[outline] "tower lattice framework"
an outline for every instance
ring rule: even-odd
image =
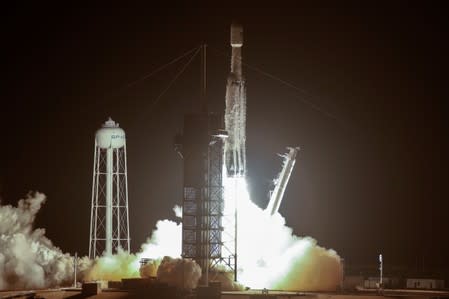
[[[184,164],[183,210],[182,235],[182,258],[192,258],[202,267],[204,281],[208,281],[208,273],[218,273],[219,269],[229,272],[234,271],[234,256],[230,256],[226,246],[223,241],[224,192],[223,181],[223,156],[224,152],[222,130],[223,120],[221,115],[204,113],[186,115],[184,121],[184,132],[182,138],[178,143],[178,149],[183,156]]]

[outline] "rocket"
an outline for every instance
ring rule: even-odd
[[[231,70],[227,80],[226,95],[225,122],[225,128],[228,134],[228,137],[225,142],[225,162],[227,175],[231,177],[240,177],[245,176],[246,172],[246,94],[245,81],[242,72],[242,57],[241,52],[243,44],[243,27],[239,24],[233,23],[231,26],[230,37],[230,41],[232,49],[231,66]]]
[[[286,147],[290,151],[284,155],[279,155],[284,158],[283,167],[276,181],[275,187],[271,195],[269,203],[266,209],[270,214],[271,216],[275,215],[278,211],[283,198],[284,193],[289,180],[296,161],[296,157],[300,147]]]

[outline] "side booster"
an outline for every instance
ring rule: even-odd
[[[266,209],[272,217],[274,215],[278,212],[280,206],[291,174],[295,165],[296,159],[297,154],[299,150],[299,147],[287,147],[289,152],[284,155],[279,155],[284,158],[283,165],[282,169],[278,177],[275,181],[276,182],[275,187],[271,195],[269,203]]]
[[[243,44],[243,29],[241,25],[233,23],[231,29],[230,39],[232,50],[231,67],[231,71],[228,77],[226,91],[225,127],[228,134],[225,144],[225,160],[227,175],[233,177],[240,176],[244,176],[246,172],[246,93],[245,82],[242,73],[242,58],[241,51]]]

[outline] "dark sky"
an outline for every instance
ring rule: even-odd
[[[296,6],[273,3],[269,6],[233,3],[234,7],[206,6],[189,2],[181,5],[126,7],[108,5],[77,7],[35,4],[4,7],[3,66],[1,121],[3,128],[0,165],[0,194],[3,204],[14,204],[30,190],[39,190],[49,197],[37,220],[37,226],[46,228],[48,237],[64,251],[87,254],[88,245],[94,138],[95,130],[110,116],[124,128],[127,134],[130,223],[133,251],[137,251],[160,218],[173,218],[172,206],[182,202],[182,162],[173,149],[173,136],[182,130],[182,114],[199,110],[200,64],[197,58],[156,105],[152,103],[185,63],[185,59],[144,81],[127,88],[128,84],[203,42],[208,42],[208,97],[211,110],[223,112],[226,79],[230,60],[221,53],[229,54],[229,25],[234,18],[243,23],[245,39],[243,54],[245,62],[293,84],[306,92],[295,90],[245,67],[248,105],[247,126],[248,178],[254,202],[265,208],[272,180],[281,168],[281,159],[275,154],[284,152],[287,145],[300,145],[301,150],[280,210],[296,234],[313,236],[323,246],[333,248],[350,264],[375,263],[381,251],[387,263],[415,267],[449,267],[448,140],[448,35],[447,12],[440,2],[416,5],[409,1],[386,4],[363,3],[351,5],[338,2]],[[320,111],[305,103],[304,99],[320,107]]]

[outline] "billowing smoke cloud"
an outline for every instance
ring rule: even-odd
[[[218,274],[212,279],[221,281],[223,289],[242,289],[242,285],[257,288],[316,291],[321,290],[335,290],[341,282],[342,272],[340,258],[335,251],[321,248],[313,238],[301,238],[294,235],[291,228],[286,226],[284,218],[278,214],[271,216],[256,205],[250,199],[244,178],[231,179],[225,178],[226,205],[237,202],[239,227],[238,236],[238,254],[239,258],[238,277],[240,285],[232,282],[232,272],[227,275]],[[73,277],[73,258],[68,254],[64,254],[46,237],[44,229],[33,229],[33,222],[37,213],[45,201],[45,196],[39,192],[20,200],[17,207],[7,206],[0,206],[0,289],[23,289],[51,287],[71,284]],[[181,224],[168,220],[157,221],[155,229],[138,254],[130,254],[122,252],[112,256],[107,256],[91,261],[86,257],[79,260],[78,267],[82,280],[117,280],[128,277],[156,277],[160,280],[179,287],[195,288],[201,275],[201,269],[194,261],[181,259]],[[150,258],[149,262],[139,271],[141,258]],[[176,207],[175,212],[179,217],[180,209]],[[237,193],[238,201],[234,200]],[[228,195],[231,190],[233,195]]]
[[[160,259],[149,259],[145,264],[140,267],[140,276],[144,278],[152,278],[157,277],[157,271],[161,261]]]
[[[45,195],[41,193],[29,194],[26,199],[19,200],[17,207],[9,206],[0,206],[0,290],[9,289],[21,289],[44,288],[65,285],[73,284],[73,257],[54,246],[50,240],[46,238],[44,229],[33,229],[33,223],[38,212],[45,201]],[[137,254],[129,254],[123,251],[111,256],[103,256],[92,261],[85,257],[78,259],[79,278],[83,280],[119,280],[123,278],[156,276],[162,281],[180,287],[195,288],[202,273],[200,268],[193,260],[183,260],[179,258],[181,254],[181,224],[168,220],[157,221],[156,228],[146,243],[142,245],[141,252]],[[139,271],[141,258],[151,258],[150,262]],[[175,209],[177,216],[181,215],[179,207]]]
[[[139,277],[157,277],[159,281],[167,283],[180,288],[191,289],[196,287],[201,276],[201,269],[198,264],[189,259],[181,259],[181,225],[169,220],[162,220],[157,222],[156,227],[151,236],[146,243],[142,245],[141,252],[137,254],[129,254],[122,251],[115,255],[101,257],[96,259],[93,266],[86,275],[86,279],[91,280],[119,280],[122,278]],[[149,259],[145,265],[140,268],[140,260],[143,258]]]
[[[119,281],[123,278],[139,277],[139,262],[138,258],[134,255],[120,250],[117,254],[110,256],[103,256],[95,259],[92,267],[88,269],[87,273],[85,275],[85,280],[89,281],[92,280]]]
[[[127,278],[143,276],[144,277],[156,276],[157,270],[163,258],[167,256],[175,258],[181,256],[181,225],[169,220],[161,220],[157,222],[156,227],[153,231],[150,238],[141,246],[141,251],[137,254],[130,254],[120,250],[118,254],[110,256],[103,256],[95,259],[92,267],[87,271],[86,280],[119,280],[122,278]],[[140,261],[142,258],[151,259],[151,264],[146,265],[142,270],[139,270],[140,266]]]
[[[286,270],[285,276],[281,275],[273,281],[273,289],[292,290],[315,291],[322,290],[335,290],[340,284],[342,277],[342,271],[340,259],[336,252],[332,250],[327,250],[317,245],[315,240],[311,238],[298,238],[290,248],[286,252],[286,263],[289,265]]]
[[[16,208],[10,205],[4,206],[0,206],[0,289],[19,289],[42,288],[61,285],[71,283],[73,278],[73,258],[68,254],[64,254],[59,248],[55,247],[49,239],[45,237],[45,229],[33,229],[33,222],[37,213],[45,201],[45,195],[41,193],[34,194],[29,194],[25,199],[21,199]],[[80,264],[85,267],[89,266],[89,262],[84,258]]]
[[[177,223],[173,221],[167,220],[159,220],[156,224],[156,229],[152,233],[150,238],[141,247],[141,252],[137,255],[141,258],[161,259],[165,256],[176,258],[181,256],[182,239],[182,228],[181,223]]]
[[[327,250],[317,245],[316,241],[309,237],[301,238],[294,235],[292,229],[285,225],[285,219],[278,213],[273,216],[268,212],[261,209],[250,200],[246,183],[244,178],[225,178],[225,204],[231,204],[237,202],[238,212],[238,254],[239,258],[238,273],[238,281],[252,288],[266,288],[273,289],[313,291],[335,290],[341,284],[342,274],[342,268],[340,258],[334,250]],[[225,230],[232,229],[225,226]],[[237,193],[237,201],[234,199]]]
[[[157,273],[157,277],[161,282],[165,282],[170,285],[175,286],[181,288],[192,289],[197,287],[199,280],[201,276],[201,269],[199,265],[191,259],[171,258],[166,256],[162,260],[158,268]]]

